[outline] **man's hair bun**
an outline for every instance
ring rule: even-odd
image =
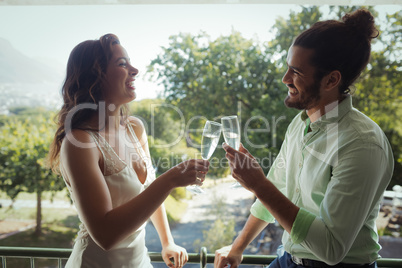
[[[352,13],[343,16],[342,21],[356,34],[360,36],[364,36],[366,38],[370,41],[374,38],[378,37],[379,33],[379,32],[376,28],[374,22],[374,18],[371,13],[367,10],[363,9],[359,9]]]

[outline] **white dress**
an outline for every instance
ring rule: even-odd
[[[81,223],[80,228],[73,249],[72,253],[66,264],[65,268],[78,268],[82,267],[89,268],[145,268],[152,267],[145,243],[145,223],[131,235],[109,250],[105,251],[94,242],[83,223]],[[154,171],[149,161],[145,161],[147,166],[147,177],[144,184],[141,183],[134,169],[123,161],[119,157],[105,139],[97,132],[92,132],[88,131],[102,154],[105,163],[104,178],[110,191],[113,207],[120,206],[141,193],[154,179]],[[138,153],[145,159],[145,154],[131,126],[127,125],[128,132],[134,139]],[[71,197],[74,203],[74,193],[69,185],[67,184]],[[64,179],[66,175],[61,166],[61,171]],[[78,217],[82,213],[78,210]]]

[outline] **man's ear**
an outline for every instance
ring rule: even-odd
[[[334,88],[339,86],[341,79],[341,73],[337,70],[335,70],[329,73],[329,74],[325,76],[324,81],[324,86],[326,90],[330,90]]]

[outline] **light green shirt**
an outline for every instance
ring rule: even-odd
[[[311,131],[305,134],[307,114],[303,112],[294,118],[288,128],[281,150],[269,172],[267,178],[300,209],[294,223],[290,234],[285,231],[282,240],[285,251],[297,257],[323,261],[330,265],[341,262],[348,263],[371,263],[379,257],[378,253],[381,248],[378,242],[378,235],[375,222],[379,212],[380,201],[392,175],[394,162],[390,145],[386,137],[377,124],[360,112],[352,107],[352,98],[349,96],[338,105],[315,122],[310,124]],[[258,199],[251,208],[252,215],[267,222],[273,222],[274,218]]]

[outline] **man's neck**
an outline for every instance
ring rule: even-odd
[[[343,101],[346,97],[346,95],[341,95],[339,98],[331,100],[325,101],[325,102],[318,105],[317,106],[307,110],[306,111],[307,114],[310,119],[311,124],[312,123],[316,121],[321,117],[332,110],[339,105],[339,103]]]

